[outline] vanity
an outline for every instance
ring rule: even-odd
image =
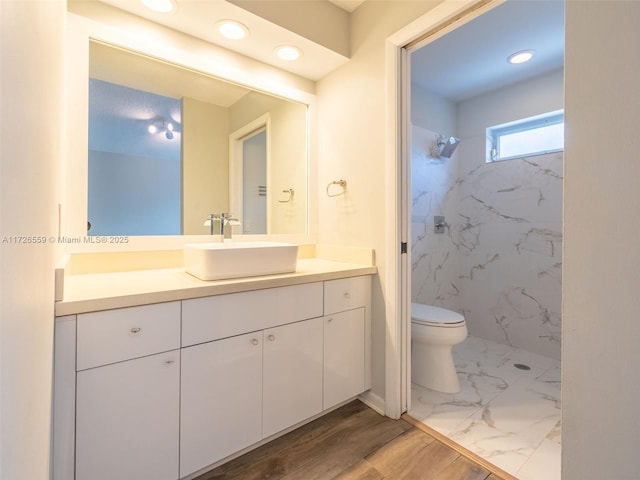
[[[348,401],[370,388],[371,277],[376,271],[375,266],[304,257],[293,273],[203,282],[178,268],[66,275],[61,301],[56,302],[54,422],[54,479],[189,479],[319,416]]]
[[[67,154],[64,196],[59,211],[64,224],[63,251],[71,257],[56,274],[53,458],[53,480],[189,479],[309,421],[371,389],[371,276],[376,273],[371,249],[344,249],[339,255],[315,244],[313,255],[298,255],[295,271],[273,274],[267,264],[259,276],[247,276],[238,268],[243,261],[256,273],[256,262],[246,261],[247,251],[226,265],[238,278],[216,278],[215,272],[204,281],[189,274],[182,249],[186,243],[212,241],[214,213],[231,212],[238,223],[235,235],[279,237],[299,245],[315,242],[317,223],[316,83],[99,2],[69,1],[67,19]],[[249,163],[242,153],[255,147],[261,153]],[[193,269],[205,277],[207,268]]]

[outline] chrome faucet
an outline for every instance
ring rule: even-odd
[[[219,220],[220,224],[220,235],[225,239],[232,239],[232,229],[233,225],[240,225],[236,218],[232,218],[232,214],[228,213],[223,213],[219,214],[209,214],[205,221],[204,225],[210,227],[210,234],[214,236],[214,222]]]
[[[219,216],[215,214],[209,214],[206,220],[204,225],[207,226],[207,221],[210,228],[210,235],[214,235],[214,221],[220,219],[220,216]]]
[[[233,218],[231,213],[220,213],[220,233],[224,240],[225,239],[232,240],[232,230],[233,222],[237,222],[237,219]]]

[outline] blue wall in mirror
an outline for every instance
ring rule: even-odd
[[[134,89],[90,78],[89,85],[89,139],[88,218],[91,225],[88,235],[180,235],[182,226],[181,215],[182,182],[181,177],[181,104],[180,100]]]

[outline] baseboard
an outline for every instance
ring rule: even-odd
[[[385,412],[386,411],[384,399],[376,394],[369,390],[359,395],[358,398],[360,400],[366,405],[381,415],[386,415]]]

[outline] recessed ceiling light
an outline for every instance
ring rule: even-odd
[[[276,48],[276,53],[279,58],[284,60],[291,61],[296,60],[301,57],[302,53],[300,49],[294,46],[285,45]]]
[[[156,12],[167,13],[171,11],[175,8],[175,4],[173,0],[142,0],[142,3],[148,8]]]
[[[238,22],[231,20],[223,20],[216,23],[217,28],[221,35],[229,39],[237,40],[245,38],[249,32],[248,28],[244,25]]]
[[[507,61],[512,64],[519,64],[524,63],[532,59],[535,52],[532,50],[525,50],[514,53],[507,58]]]

